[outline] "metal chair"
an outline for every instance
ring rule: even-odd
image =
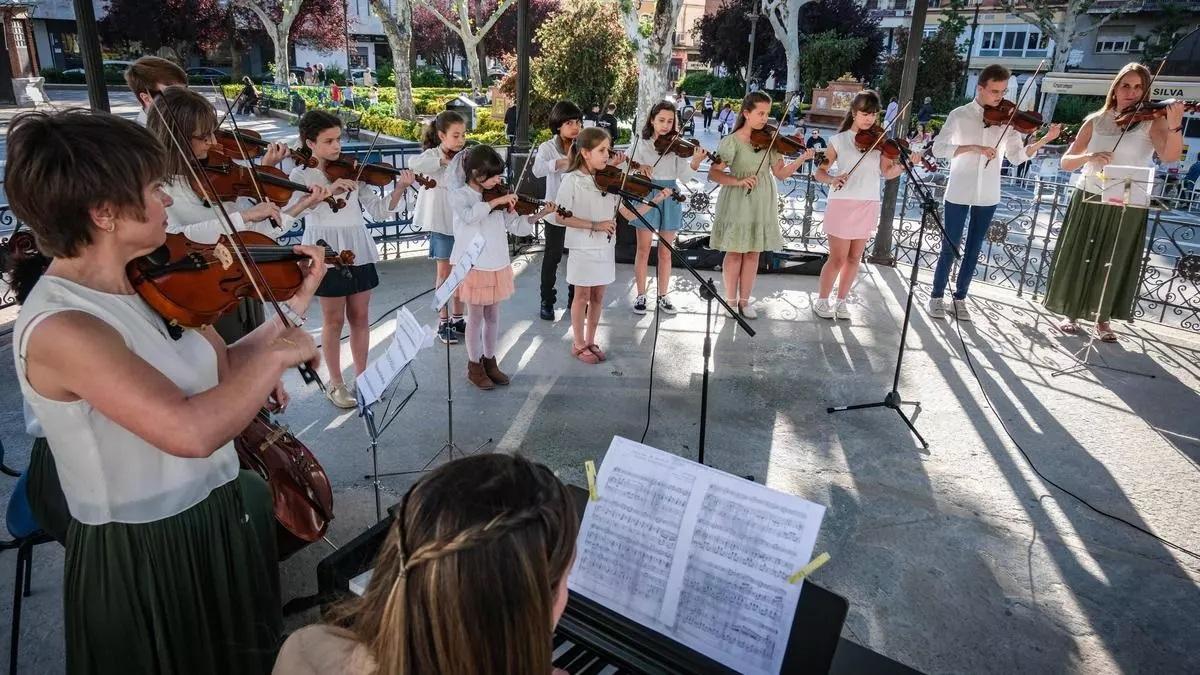
[[[29,503],[27,491],[27,474],[21,474],[13,471],[3,464],[4,450],[0,441],[0,465],[6,474],[19,476],[9,501],[6,517],[7,528],[12,539],[8,541],[0,541],[0,550],[17,549],[17,559],[14,590],[10,654],[10,673],[17,673],[17,662],[22,598],[30,596],[33,547],[53,540],[41,530],[33,515]]]

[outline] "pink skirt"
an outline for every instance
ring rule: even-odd
[[[823,230],[826,235],[843,239],[869,239],[878,227],[880,215],[880,200],[831,199],[827,201],[823,224]]]
[[[513,273],[511,267],[507,266],[499,270],[489,271],[472,268],[457,290],[459,299],[466,304],[481,305],[490,305],[498,303],[512,296],[515,290]]]

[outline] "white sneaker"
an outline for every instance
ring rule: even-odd
[[[960,321],[971,321],[971,316],[966,301],[955,299],[953,302],[953,306],[956,319]]]
[[[836,316],[829,300],[824,298],[820,298],[813,304],[813,311],[818,317],[826,319],[832,319]]]
[[[933,318],[940,319],[944,319],[946,316],[943,298],[930,298],[928,306],[929,315]]]
[[[851,316],[846,300],[839,300],[836,305],[835,312],[836,319],[843,320],[850,320]]]
[[[753,320],[758,318],[758,314],[754,308],[750,303],[748,303],[739,309],[742,316],[746,319]]]

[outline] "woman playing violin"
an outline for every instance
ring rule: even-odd
[[[211,328],[185,331],[173,340],[164,321],[135,293],[126,271],[129,263],[163,245],[170,199],[161,188],[168,171],[162,147],[144,128],[114,115],[73,111],[54,114],[30,113],[16,117],[9,131],[7,192],[13,212],[34,235],[45,262],[42,276],[20,275],[11,281],[26,296],[12,334],[18,384],[50,443],[72,519],[66,534],[64,598],[67,672],[73,673],[179,672],[225,674],[269,672],[278,643],[281,621],[270,497],[261,478],[239,470],[232,439],[253,419],[286,369],[316,360],[317,352],[308,333],[272,320],[229,347]],[[291,311],[303,316],[324,273],[323,250],[296,246],[306,257],[303,286],[287,304]]]
[[[882,138],[884,132],[877,122],[881,106],[877,92],[865,89],[853,98],[838,133],[830,138],[828,147],[824,152],[826,161],[816,171],[815,176],[818,181],[831,186],[822,227],[829,240],[829,255],[820,275],[818,299],[814,305],[814,312],[824,319],[851,319],[846,299],[856,276],[865,245],[879,223],[881,178],[889,180],[903,173],[903,164],[889,158],[881,151],[881,143],[896,143],[891,139]],[[835,279],[838,283],[837,304],[833,304],[830,299]],[[918,153],[913,153],[912,162],[919,162]]]
[[[772,178],[784,179],[790,176],[816,153],[813,149],[804,150],[790,163],[774,149],[757,150],[751,141],[752,132],[765,130],[770,112],[771,98],[763,92],[751,92],[743,101],[732,133],[721,141],[717,152],[727,164],[711,168],[707,177],[721,185],[711,237],[711,247],[725,252],[722,272],[727,302],[738,309],[747,320],[757,318],[757,314],[750,302],[750,293],[757,275],[759,252],[782,248],[783,242],[779,218],[777,186]],[[764,175],[760,168],[770,167],[770,176]],[[762,160],[762,152],[769,153],[766,162]]]
[[[207,162],[213,145],[217,119],[211,103],[202,95],[185,87],[176,85],[168,87],[156,98],[148,113],[147,128],[164,148],[167,176],[162,189],[172,202],[167,207],[167,233],[180,233],[198,243],[215,243],[224,232],[220,211],[212,205],[218,197],[208,194],[207,183],[195,180],[199,165]],[[290,230],[295,219],[330,195],[325,186],[315,185],[310,193],[284,210],[266,200],[254,203],[250,200],[223,201],[236,230],[253,230],[274,238]],[[214,327],[229,342],[236,341],[262,323],[264,318],[262,302],[247,297],[240,305],[237,312],[226,315]]]
[[[1094,320],[1101,341],[1116,342],[1117,338],[1110,325],[1110,319],[1132,320],[1132,308],[1145,243],[1148,209],[1101,204],[1098,197],[1104,190],[1104,168],[1109,165],[1130,166],[1152,166],[1155,153],[1163,164],[1179,160],[1183,144],[1182,127],[1184,103],[1164,105],[1156,118],[1138,123],[1118,124],[1119,114],[1149,100],[1152,76],[1143,64],[1131,63],[1121,69],[1112,82],[1103,107],[1086,118],[1078,134],[1061,161],[1063,170],[1080,171],[1075,181],[1076,189],[1065,216],[1052,264],[1044,304],[1049,310],[1066,316],[1059,329],[1068,334],[1078,333],[1078,319]],[[1111,258],[1111,270],[1105,270]]]
[[[690,159],[684,158],[671,150],[668,138],[679,139],[675,104],[663,100],[653,107],[641,132],[641,142],[637,144],[632,160],[640,164],[642,173],[653,180],[655,185],[678,192],[678,181],[690,178],[708,154],[705,150],[697,145]],[[637,290],[633,311],[638,314],[646,314],[647,268],[652,239],[652,232],[637,219],[630,222],[636,230],[637,246],[635,257],[635,279]],[[646,213],[646,219],[657,232],[659,238],[672,245],[682,225],[682,208],[676,200],[666,200],[659,207]],[[672,258],[670,249],[660,245],[657,256],[657,307],[669,315],[677,311],[668,297]],[[660,139],[664,139],[665,153],[660,153],[656,148]]]

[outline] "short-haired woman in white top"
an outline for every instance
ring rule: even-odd
[[[600,318],[605,287],[615,280],[615,256],[613,239],[616,229],[615,217],[618,211],[619,197],[601,192],[595,183],[593,173],[609,164],[612,140],[606,131],[596,127],[581,130],[571,151],[567,171],[557,193],[557,204],[574,215],[570,217],[557,216],[557,223],[566,228],[565,246],[572,252],[568,258],[567,281],[576,287],[571,309],[574,356],[585,363],[594,364],[606,360],[606,355],[594,341]],[[654,194],[653,201],[658,204],[673,194],[672,190],[664,189]],[[626,207],[620,206],[620,214],[630,220],[637,218]],[[637,207],[638,213],[645,214],[652,206],[644,204]]]
[[[851,319],[846,300],[855,279],[866,243],[876,229],[880,218],[880,179],[892,179],[903,173],[903,164],[886,158],[877,147],[866,153],[856,145],[855,138],[858,133],[876,127],[881,106],[878,93],[865,89],[854,97],[837,133],[831,138],[825,152],[825,162],[814,172],[817,181],[831,186],[822,227],[829,240],[829,255],[820,273],[818,299],[813,306],[815,314],[823,318]],[[830,300],[835,280],[839,282],[836,307]]]
[[[25,299],[12,334],[18,384],[49,441],[72,520],[66,529],[63,600],[67,672],[185,672],[219,675],[270,671],[281,628],[279,586],[269,493],[261,477],[240,470],[232,440],[255,417],[284,372],[301,363],[315,365],[318,353],[308,332],[273,319],[229,347],[211,328],[184,331],[174,340],[167,323],[134,291],[126,265],[164,245],[167,198],[161,188],[166,169],[160,144],[141,126],[111,114],[73,111],[53,114],[28,113],[15,119],[9,129],[7,191],[14,214],[34,233],[41,255],[12,280]],[[296,252],[307,256],[302,286],[285,306],[303,317],[325,270],[321,248],[298,246]]]

